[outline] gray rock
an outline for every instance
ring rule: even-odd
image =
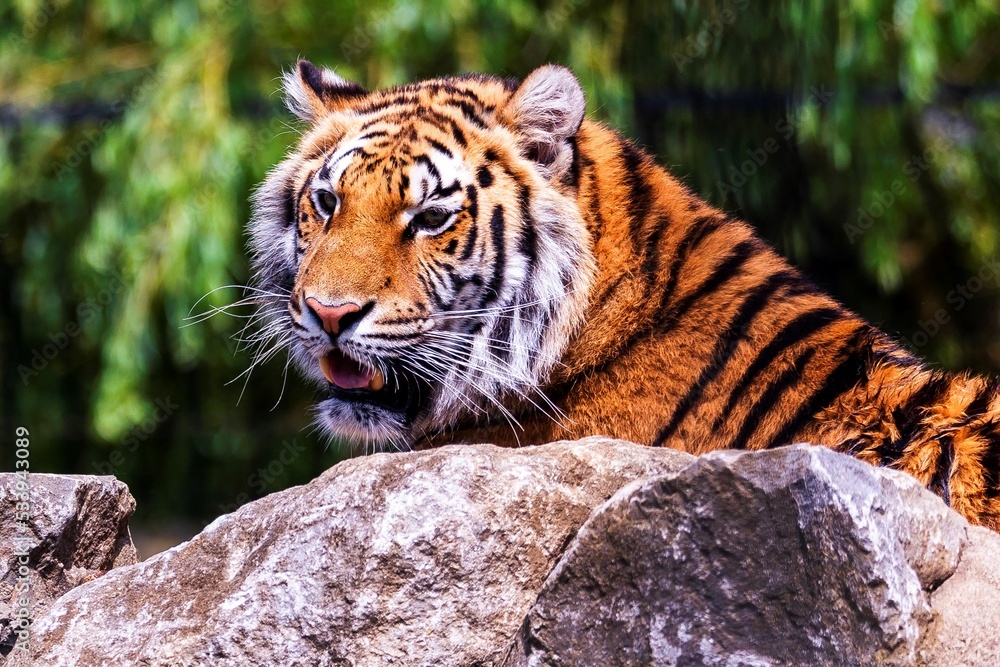
[[[111,665],[317,666],[348,665],[490,665],[499,662],[543,581],[592,510],[628,482],[679,470],[693,459],[686,454],[593,437],[582,441],[515,450],[484,446],[454,446],[426,452],[370,456],[341,463],[307,485],[271,495],[216,520],[194,539],[137,565],[116,570],[63,596],[34,627],[33,652],[36,665],[85,667]]]
[[[932,618],[929,592],[955,571],[966,536],[966,522],[906,475],[873,467],[827,449],[803,445],[757,453],[721,452],[706,455],[680,473],[628,485],[593,514],[543,586],[508,655],[505,665],[658,665],[779,665],[914,664],[922,631]],[[941,636],[958,631],[947,627]]]
[[[112,568],[136,563],[136,552],[128,532],[128,520],[136,507],[126,485],[111,477],[39,474],[28,474],[27,481],[30,489],[26,518],[17,514],[26,509],[19,506],[19,475],[4,472],[0,476],[0,665],[19,650],[13,646],[17,636],[12,625],[18,625],[20,610],[27,609],[33,620],[42,615],[54,600],[80,584],[99,577]],[[22,591],[25,578],[30,586],[27,597]],[[18,604],[23,597],[30,603],[26,606]]]
[[[61,596],[32,627],[32,662],[16,650],[5,666],[188,665],[350,665],[576,666],[655,665],[961,665],[995,667],[1000,661],[1000,535],[969,525],[908,476],[870,466],[823,448],[800,446],[764,452],[719,452],[696,459],[684,454],[598,438],[517,450],[481,445],[359,458],[335,467],[310,484],[268,496],[219,519],[190,541],[143,563],[116,569]],[[51,596],[134,557],[124,524],[133,504],[123,485],[110,479],[38,476],[35,495],[39,590]],[[9,534],[10,509],[0,521]]]
[[[935,620],[928,628],[919,648],[919,665],[929,667],[995,667],[1000,664],[1000,535],[988,529],[974,526],[969,528],[970,541],[964,550],[958,568],[933,594],[931,600]]]

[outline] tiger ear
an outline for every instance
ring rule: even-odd
[[[352,99],[367,95],[367,90],[358,84],[347,81],[326,68],[319,68],[305,60],[299,60],[292,71],[284,73],[283,80],[286,105],[291,112],[306,122],[313,123],[332,112],[342,107]]]
[[[537,163],[548,178],[552,179],[571,167],[573,156],[572,139],[578,131],[585,115],[586,100],[580,83],[569,69],[554,65],[545,65],[534,70],[521,84],[511,97],[507,107],[507,113],[519,137],[519,145],[523,155]]]

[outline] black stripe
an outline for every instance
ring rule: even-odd
[[[455,120],[449,118],[448,120],[452,134],[458,144],[463,147],[467,147],[468,143],[464,133]]]
[[[530,282],[537,260],[537,236],[535,228],[535,222],[531,214],[531,189],[525,185],[521,185],[519,192],[519,209],[521,220],[521,230],[518,245],[519,252],[527,258],[528,262],[526,273],[526,282]]]
[[[501,316],[496,323],[490,337],[497,341],[501,341],[505,344],[491,348],[497,359],[506,363],[510,361],[512,350],[510,343],[511,339],[512,317]]]
[[[490,222],[491,238],[494,250],[493,273],[484,291],[484,302],[480,304],[480,308],[490,300],[495,300],[499,298],[502,287],[505,265],[505,246],[503,233],[504,229],[504,211],[502,205],[498,204],[493,209]]]
[[[995,396],[997,388],[997,383],[994,379],[990,378],[985,380],[984,386],[965,410],[965,415],[969,418],[974,418],[980,416],[985,413]]]
[[[577,188],[579,184],[579,180],[582,168],[582,162],[577,140],[575,136],[570,136],[566,141],[572,152],[572,158],[570,168],[562,179],[562,183],[568,187]]]
[[[665,313],[667,309],[667,305],[673,294],[680,273],[692,252],[707,238],[715,231],[719,229],[727,219],[716,215],[710,215],[696,219],[686,231],[675,252],[674,258],[670,266],[668,280],[661,296],[658,312]]]
[[[457,107],[468,121],[480,129],[487,129],[487,123],[479,116],[478,112],[472,105],[465,101],[459,100],[447,100],[442,102],[444,105]]]
[[[425,107],[419,108],[420,120],[436,128],[444,134],[450,134],[461,147],[467,147],[468,144],[465,136],[455,119],[448,115],[437,110]],[[399,123],[410,119],[412,112],[401,116],[398,120]],[[385,118],[380,118],[370,122],[372,124],[389,120]]]
[[[355,113],[359,115],[364,115],[373,113],[387,109],[394,106],[419,106],[420,101],[418,96],[410,94],[398,94],[391,95],[379,101],[375,101],[356,109]]]
[[[806,339],[842,317],[841,311],[835,308],[821,308],[803,313],[788,324],[764,347],[741,375],[739,382],[733,387],[721,414],[725,415],[729,414],[748,388],[753,385],[759,375],[790,347]]]
[[[440,184],[442,179],[438,170],[428,155],[421,154],[414,159],[415,164],[424,164],[428,171],[437,181],[440,186]]]
[[[287,180],[284,185],[281,192],[282,208],[282,225],[287,228],[295,224],[297,229],[298,213],[298,202],[295,196],[294,185],[291,180]]]
[[[379,137],[385,137],[389,136],[389,132],[386,130],[373,130],[358,137],[357,140],[358,141],[366,140]]]
[[[457,192],[461,187],[460,181],[456,181],[447,187],[442,187],[439,185],[435,190],[433,194],[440,198],[445,198]]]
[[[426,277],[423,272],[419,272],[421,273],[417,273],[417,278],[423,287],[424,293],[429,295],[433,292],[433,288],[429,281],[429,278]],[[426,271],[426,267],[421,264],[420,268]]]
[[[453,157],[453,153],[450,149],[440,142],[430,137],[425,138],[429,144],[435,148],[435,149],[451,158]]]
[[[991,424],[993,428],[988,432],[984,429],[983,434],[988,440],[988,444],[981,456],[979,461],[983,468],[985,483],[985,494],[990,500],[1000,496],[1000,424],[995,417]]]
[[[428,285],[426,293],[436,307],[438,312],[443,312],[447,310],[449,305],[444,299],[442,293],[446,287],[445,282],[445,278],[431,265],[423,266],[428,273],[424,276],[427,280]]]
[[[311,185],[315,174],[315,170],[311,170],[307,175],[302,185],[294,195],[292,215],[296,216],[293,220],[296,225],[296,231],[297,237],[302,238],[301,223],[307,220],[307,216],[303,215],[300,208],[300,203],[304,196],[306,191]],[[292,183],[289,183],[289,189]]]
[[[623,282],[628,274],[626,273],[622,273],[599,295],[592,300],[591,309],[596,312],[600,312],[613,295],[616,292]]]
[[[466,242],[458,259],[465,261],[469,259],[472,255],[475,248],[478,234],[478,220],[475,218],[478,211],[474,204],[475,201],[475,189],[469,186],[470,195],[472,199],[473,204],[470,204],[468,209],[472,218],[469,225],[469,230]]]
[[[328,172],[333,166],[338,164],[347,159],[350,165],[350,157],[357,155],[361,156],[362,160],[371,160],[377,157],[375,154],[367,151],[361,146],[356,146],[352,148],[336,157],[336,159],[328,161],[323,167]],[[346,166],[342,175],[348,170]]]
[[[479,167],[477,174],[477,180],[481,188],[488,188],[494,181],[492,174],[487,166],[483,165]]]
[[[739,431],[728,448],[745,449],[749,440],[761,424],[761,420],[774,406],[788,388],[796,381],[801,379],[804,368],[815,354],[817,348],[807,348],[796,358],[792,365],[786,368],[771,385],[767,388],[748,412]]]
[[[950,506],[950,483],[951,471],[954,454],[954,443],[950,434],[937,439],[940,449],[936,464],[938,468],[930,481],[927,488],[938,495]]]
[[[657,283],[659,275],[661,252],[660,245],[664,234],[670,225],[670,217],[666,214],[661,214],[658,218],[656,223],[646,240],[643,255],[642,270],[646,278],[648,291]]]
[[[359,130],[363,132],[377,125],[384,124],[396,131],[393,136],[397,137],[403,135],[399,125],[408,126],[407,121],[411,121],[415,115],[426,121],[427,116],[435,112],[425,107],[403,107],[377,116],[363,122]],[[429,120],[428,123],[444,132],[444,125],[440,123],[440,119]],[[410,137],[415,131],[410,125]],[[435,114],[440,117],[444,114]]]
[[[478,190],[473,186],[469,184],[466,188],[466,192],[468,203],[466,208],[470,215],[475,222],[478,218]]]
[[[765,448],[790,444],[790,439],[811,419],[822,409],[828,406],[838,397],[858,384],[865,376],[865,351],[858,348],[858,343],[868,327],[862,326],[842,349],[847,355],[827,377],[822,387],[803,403],[782,429],[767,441]]]
[[[893,348],[891,349],[882,349],[874,352],[874,362],[887,365],[902,368],[923,366],[922,360],[900,348]]]
[[[423,338],[425,333],[417,331],[419,332],[399,333],[366,333],[364,337],[368,340],[388,340],[395,341],[417,339]],[[388,324],[388,322],[379,322],[379,324]]]
[[[326,160],[316,173],[316,177],[320,180],[328,180],[330,172],[330,163]]]
[[[481,98],[473,91],[469,89],[457,86],[451,83],[423,84],[424,87],[436,93],[443,91],[447,94],[466,98],[472,102],[479,106],[483,106],[484,104]]]
[[[637,249],[643,246],[643,230],[652,199],[650,192],[650,185],[643,176],[641,168],[645,161],[645,157],[631,142],[623,141],[621,145],[621,157],[623,164],[625,182],[628,188],[628,199],[625,210],[626,214],[630,216],[630,234],[634,247]]]
[[[929,379],[902,404],[894,409],[891,414],[894,422],[900,435],[897,439],[879,444],[876,449],[880,456],[880,464],[884,466],[889,465],[899,459],[903,454],[906,448],[918,431],[925,412],[926,407],[940,403],[951,389],[951,380],[949,376],[943,373],[933,373]]]
[[[783,286],[787,287],[782,298],[786,299],[799,294],[799,284],[795,281],[796,275],[794,271],[786,269],[771,275],[768,279],[759,289],[767,289],[770,296]],[[711,427],[712,432],[717,430],[725,419],[730,415],[736,403],[742,395],[742,390],[738,391],[739,387],[731,391],[726,403]],[[743,333],[744,337],[749,328],[749,321]]]
[[[474,250],[477,239],[478,231],[476,221],[473,221],[470,225],[470,229],[467,238],[466,243],[459,257],[462,260],[468,260],[471,256]]]
[[[435,296],[435,300],[438,304],[439,312],[443,312],[453,309],[457,295],[455,287],[456,283],[455,275],[445,272],[437,274],[440,281],[440,291]]]
[[[758,243],[751,239],[738,243],[732,250],[727,258],[713,270],[712,274],[695,290],[685,296],[671,309],[669,314],[661,313],[660,318],[661,326],[665,327],[674,325],[681,320],[694,303],[703,297],[717,290],[722,284],[735,276],[743,267],[758,251]]]
[[[780,273],[771,276],[763,283],[755,287],[742,304],[717,341],[709,363],[703,369],[698,378],[678,404],[669,422],[662,428],[653,442],[653,446],[660,446],[673,435],[685,417],[701,396],[706,386],[720,374],[745,336],[751,322],[765,307],[778,289],[784,284]]]

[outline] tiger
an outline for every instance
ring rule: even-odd
[[[699,199],[648,152],[605,124],[586,118],[583,87],[569,68],[544,64],[521,80],[478,74],[444,77],[373,91],[303,59],[282,76],[287,107],[301,121],[302,133],[286,157],[269,172],[253,196],[250,226],[251,274],[268,335],[275,335],[305,379],[320,387],[315,420],[330,438],[364,444],[365,450],[406,450],[469,442],[519,446],[597,435],[698,454],[720,449],[761,450],[794,443],[812,443],[910,474],[972,523],[1000,530],[1000,393],[996,379],[935,369],[818,288],[742,221]]]

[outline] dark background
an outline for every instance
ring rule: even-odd
[[[479,71],[519,77],[550,60],[573,67],[588,94],[590,114],[635,137],[704,198],[751,221],[771,242],[841,300],[943,368],[995,372],[1000,365],[1000,290],[992,266],[1000,241],[1000,21],[996,2],[935,3],[874,0],[865,3],[576,1],[280,1],[20,0],[0,10],[0,406],[3,423],[3,468],[13,469],[14,426],[30,429],[32,472],[113,473],[128,483],[138,500],[137,525],[201,524],[251,498],[308,480],[347,454],[310,431],[310,392],[291,373],[283,390],[283,354],[242,377],[253,358],[233,341],[244,320],[222,316],[185,327],[193,304],[216,287],[246,283],[245,228],[250,191],[296,139],[298,129],[281,105],[278,75],[301,55],[373,88],[448,73]],[[234,288],[212,293],[194,312],[240,298]]]

